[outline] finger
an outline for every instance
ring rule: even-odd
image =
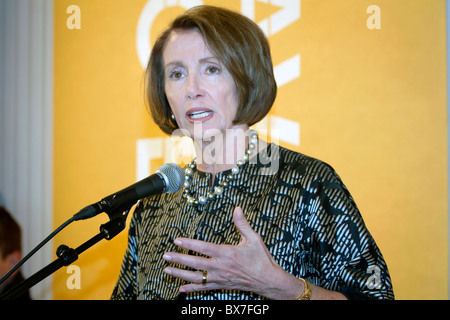
[[[164,269],[164,272],[169,275],[179,278],[188,282],[197,284],[201,284],[203,280],[203,272],[201,271],[191,271],[172,267],[168,267]]]
[[[239,232],[241,236],[243,241],[246,241],[250,239],[255,233],[254,231],[245,217],[242,208],[238,207],[236,207],[233,213],[233,217],[234,223]]]
[[[181,292],[192,292],[209,290],[213,290],[220,289],[220,287],[214,283],[199,284],[191,283],[189,284],[184,285],[178,290]]]
[[[163,259],[169,262],[171,262],[179,264],[196,269],[205,270],[209,269],[211,261],[209,258],[202,257],[184,254],[172,252],[171,252],[163,254]]]
[[[191,250],[204,255],[211,257],[216,257],[220,250],[220,245],[214,244],[212,243],[199,240],[186,238],[177,238],[174,242],[176,245],[185,249]]]

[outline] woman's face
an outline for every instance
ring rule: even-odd
[[[238,97],[235,84],[229,72],[210,51],[207,47],[201,34],[196,30],[176,30],[171,33],[167,40],[163,53],[163,57],[165,73],[165,92],[178,126],[182,129],[186,129],[194,139],[207,139],[218,134],[217,129],[224,135],[227,129],[232,129],[238,106]]]

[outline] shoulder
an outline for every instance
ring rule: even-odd
[[[274,144],[271,145],[273,155],[278,152],[279,172],[280,177],[291,180],[300,179],[304,180],[319,181],[340,182],[341,180],[337,173],[331,165],[321,160]],[[273,159],[277,157],[272,156]]]
[[[306,201],[311,205],[311,201],[317,201],[325,207],[330,208],[345,205],[349,211],[357,211],[355,202],[351,194],[338,174],[332,166],[325,162],[316,158],[279,146],[274,145],[275,152],[278,152],[279,164],[277,175],[276,189],[278,193],[295,195],[304,202]]]

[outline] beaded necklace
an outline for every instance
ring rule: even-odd
[[[192,182],[192,177],[197,166],[196,159],[195,157],[186,167],[185,172],[184,193],[183,196],[187,201],[189,205],[205,205],[208,201],[212,201],[218,197],[222,195],[225,190],[230,184],[230,182],[236,178],[240,171],[240,168],[248,161],[251,154],[256,150],[258,139],[258,135],[256,131],[251,130],[249,143],[248,148],[245,153],[242,159],[237,161],[237,166],[232,168],[231,173],[227,175],[226,179],[221,182],[218,186],[214,187],[214,191],[210,191],[205,195],[197,198],[193,196],[194,192],[191,190]]]

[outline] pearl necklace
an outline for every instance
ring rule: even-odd
[[[195,192],[190,189],[192,185],[192,178],[194,171],[196,168],[196,157],[186,166],[185,173],[184,192],[183,196],[187,201],[189,205],[205,205],[208,201],[212,201],[223,194],[224,190],[229,186],[231,181],[235,180],[240,171],[240,168],[248,161],[250,156],[257,147],[258,136],[257,131],[251,130],[249,143],[248,148],[245,153],[242,159],[237,161],[237,166],[231,169],[231,173],[227,175],[226,179],[220,183],[220,185],[215,187],[213,191],[208,192],[207,196],[201,196],[197,198],[191,195]]]

